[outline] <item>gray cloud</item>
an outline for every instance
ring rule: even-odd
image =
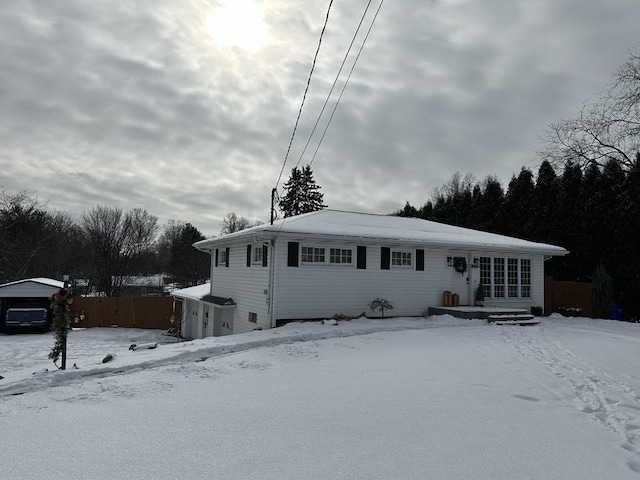
[[[269,39],[262,49],[254,53],[218,45],[205,33],[205,22],[216,0],[181,2],[162,0],[131,3],[71,0],[6,0],[0,13],[0,185],[9,189],[34,191],[51,206],[78,215],[97,204],[145,208],[165,221],[171,218],[191,222],[207,235],[217,234],[221,218],[229,211],[253,219],[267,221],[270,193],[281,169],[325,15],[326,4],[285,0],[262,0]],[[384,3],[370,37],[312,166],[329,207],[385,213],[403,206],[406,200],[418,206],[456,171],[471,172],[479,179],[495,173],[505,182],[525,164],[535,168],[537,146],[549,123],[575,114],[580,104],[604,88],[631,48],[638,48],[636,19],[640,17],[640,3],[627,0],[595,1],[563,0],[520,1],[408,0]],[[304,156],[302,152],[367,0],[335,2],[299,128],[280,186],[295,163],[309,164],[328,117],[324,117]]]

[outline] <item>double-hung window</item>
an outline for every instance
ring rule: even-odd
[[[252,263],[257,264],[262,264],[263,260],[263,246],[261,245],[253,245],[252,252]]]
[[[344,248],[333,248],[333,247],[329,249],[329,264],[337,264],[350,265],[353,263],[352,258],[352,250]]]
[[[399,250],[391,250],[391,266],[401,268],[411,268],[413,265],[413,252],[409,251]]]
[[[302,246],[301,251],[301,262],[309,264],[325,264],[325,247]]]
[[[313,265],[349,266],[353,266],[354,262],[353,258],[354,254],[354,248],[345,248],[337,246],[308,246],[302,245],[301,250],[300,259],[302,264]]]

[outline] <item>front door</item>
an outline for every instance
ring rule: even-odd
[[[469,295],[470,259],[468,254],[458,254],[454,256],[454,267],[452,273],[452,294],[459,294],[459,305],[469,305]]]

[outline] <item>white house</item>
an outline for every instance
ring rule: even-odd
[[[444,290],[458,294],[460,305],[473,304],[475,290],[480,282],[486,287],[485,306],[524,308],[544,305],[544,261],[552,256],[561,256],[569,253],[564,248],[418,219],[330,210],[323,210],[276,221],[273,225],[263,225],[195,243],[195,247],[212,255],[210,295],[216,300],[207,320],[214,323],[211,332],[240,333],[259,328],[266,329],[291,320],[330,318],[335,314],[355,315],[364,311],[372,315],[367,306],[375,298],[384,298],[394,304],[393,316],[418,316],[429,307],[442,305]]]

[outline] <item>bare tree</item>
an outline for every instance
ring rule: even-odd
[[[97,206],[82,216],[81,224],[85,241],[91,254],[98,290],[108,296],[117,296],[121,291],[123,280],[132,261],[151,245],[157,231],[157,218],[142,209],[135,209],[127,213],[116,207]]]
[[[579,111],[577,118],[556,122],[551,125],[540,156],[555,166],[563,166],[570,160],[584,167],[589,164],[602,166],[612,159],[618,162],[623,169],[628,170],[636,165],[638,152],[640,152],[640,56],[631,52],[628,59],[617,71],[608,89],[593,101],[585,103]]]
[[[250,222],[247,218],[243,217],[238,217],[236,213],[232,212],[226,214],[221,223],[221,234],[228,234],[243,230],[251,226]]]
[[[434,189],[432,198],[437,201],[440,197],[444,199],[456,197],[466,192],[471,192],[477,183],[477,181],[472,173],[468,172],[463,175],[461,172],[457,171],[452,176],[450,180],[445,184]]]
[[[27,192],[9,193],[3,189],[0,193],[0,282],[15,280],[27,277],[37,277],[48,276],[59,279],[64,269],[70,268],[75,252],[82,252],[78,245],[77,226],[68,214],[57,212],[49,213],[34,194]]]

